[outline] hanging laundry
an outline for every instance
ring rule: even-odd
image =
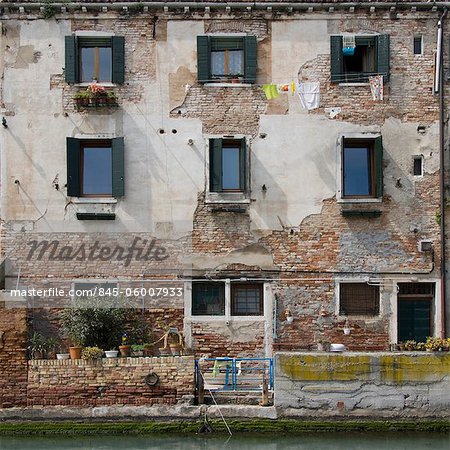
[[[305,109],[310,110],[320,107],[320,82],[312,82],[302,83],[300,82],[297,89],[302,105]]]
[[[376,76],[369,76],[369,82],[370,88],[372,95],[373,100],[378,101],[382,101],[383,99],[383,90],[384,92],[383,83],[383,75],[378,75]]]
[[[278,84],[277,88],[279,93],[284,92],[288,92],[289,90],[289,84]]]
[[[351,35],[347,36],[343,36],[342,49],[343,54],[346,56],[353,56],[355,51],[356,45],[356,40],[354,35]]]
[[[277,87],[276,85],[272,83],[273,84],[266,84],[262,87],[267,99],[270,100],[278,97],[279,96],[278,92]]]

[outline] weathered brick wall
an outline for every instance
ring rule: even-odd
[[[236,330],[230,330],[225,331],[212,324],[200,323],[199,322],[192,324],[192,331],[193,347],[197,356],[206,354],[210,357],[221,357],[226,356],[230,357],[245,356],[250,357],[265,356],[264,345],[264,323],[251,323],[250,320],[246,327],[251,330],[250,335],[248,330],[242,330],[239,325],[234,325]]]
[[[139,405],[174,404],[184,396],[193,394],[194,378],[194,357],[165,357],[163,358],[147,358],[105,359],[93,362],[79,360],[51,361],[41,360],[29,361],[27,406],[90,406],[115,405]],[[156,373],[160,379],[156,386],[148,386],[145,382],[145,377],[150,373]]]
[[[27,384],[27,358],[26,354],[27,340],[27,329],[26,310],[22,308],[5,308],[5,303],[0,300],[0,408],[5,408],[15,406],[26,406]]]

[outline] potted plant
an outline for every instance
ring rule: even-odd
[[[85,90],[83,90],[76,93],[73,98],[74,98],[77,107],[79,107],[88,106],[90,101],[91,95],[90,91]]]
[[[119,350],[122,357],[129,357],[131,354],[131,346],[128,341],[128,337],[127,333],[124,333],[122,336],[121,341],[121,345],[119,346]]]
[[[238,73],[237,74],[233,74],[231,77],[231,83],[236,84],[238,84],[242,82],[242,74]]]
[[[116,94],[112,91],[108,91],[106,95],[107,103],[110,106],[116,106],[117,104],[117,98]]]
[[[105,354],[107,358],[115,358],[117,357],[119,352],[117,351],[119,350],[107,350],[109,351],[105,351]]]
[[[438,337],[434,337],[428,336],[425,345],[426,350],[429,351],[443,351],[444,346],[445,344],[444,340]]]
[[[119,340],[125,323],[130,314],[130,310],[123,308],[116,307],[116,303],[107,297],[93,297],[88,299],[81,299],[77,300],[79,307],[75,307],[66,309],[61,313],[62,324],[65,331],[73,343],[79,346],[85,346],[114,349]],[[78,360],[81,356],[81,349],[79,349],[79,355]]]
[[[70,353],[66,352],[63,350],[59,352],[61,353],[56,353],[56,359],[59,360],[65,360],[70,358]]]
[[[154,356],[154,346],[155,345],[146,343],[147,344],[144,344],[143,354],[145,357]]]
[[[34,359],[43,359],[44,357],[45,345],[45,340],[41,333],[35,332],[34,332],[30,338],[29,340],[30,344],[28,348],[31,354],[31,358]]]
[[[81,359],[89,361],[92,361],[97,360],[102,358],[104,351],[98,347],[94,346],[92,347],[87,347],[83,348],[82,352]]]
[[[95,106],[103,105],[107,103],[107,94],[106,90],[104,86],[100,85],[96,82],[92,82],[87,88],[88,93],[89,91],[90,97],[90,104],[94,105]]]
[[[135,345],[131,345],[132,356],[140,357],[144,355],[144,345],[142,344],[133,344]]]
[[[408,340],[404,342],[404,347],[406,351],[412,351],[416,350],[417,344],[415,340]]]
[[[56,350],[59,346],[59,340],[55,337],[51,336],[45,340],[44,345],[45,349],[47,353],[47,359],[55,359],[56,355]]]

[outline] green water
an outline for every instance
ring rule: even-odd
[[[68,437],[0,437],[0,449],[10,450],[108,450],[117,450],[121,449],[134,450],[195,450],[199,449],[212,450],[218,449],[241,450],[341,450],[417,450],[421,449],[444,450],[450,450],[450,439],[448,434],[432,433],[397,432],[393,433],[333,433],[310,433],[294,435],[264,434],[257,435],[239,434],[229,438],[225,435],[153,435],[133,437],[128,436]]]

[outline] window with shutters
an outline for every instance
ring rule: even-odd
[[[383,196],[382,151],[382,141],[381,136],[371,139],[342,137],[341,146],[341,176],[340,199],[363,199],[379,198]]]
[[[209,139],[210,173],[210,192],[223,193],[242,192],[246,191],[247,184],[246,180],[247,176],[247,158],[246,141],[244,137],[243,139]]]
[[[366,283],[340,283],[339,288],[339,314],[346,316],[375,316],[379,315],[380,309],[380,290],[379,286],[373,286]]]
[[[234,82],[255,83],[257,62],[256,63],[257,44],[255,36],[197,36],[197,43],[198,69],[198,81],[202,83],[227,82]]]
[[[66,36],[65,41],[65,78],[67,83],[91,83],[94,81],[101,83],[116,83],[120,84],[124,82],[124,38],[120,36],[86,36]]]
[[[67,192],[68,196],[80,197],[120,197],[124,195],[124,151],[123,138],[117,138],[109,140],[87,140],[72,138],[67,138]]]
[[[377,35],[375,36],[331,36],[331,81],[337,83],[368,83],[368,76],[377,75],[383,75],[383,81],[386,82],[389,78],[389,62],[390,56],[389,39],[389,35]]]

